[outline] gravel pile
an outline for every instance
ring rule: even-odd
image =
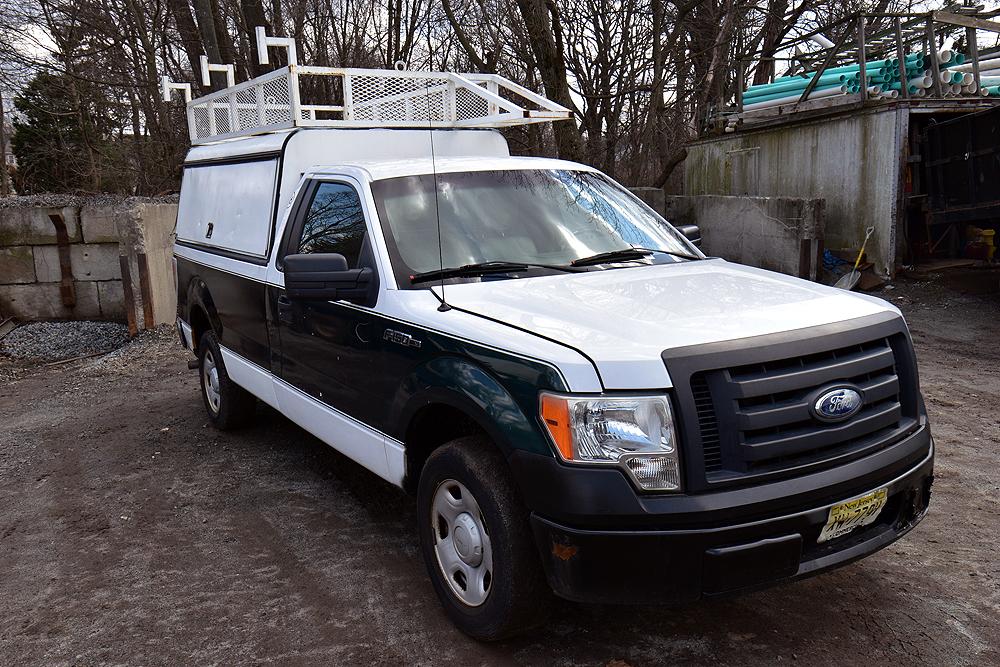
[[[0,341],[0,354],[16,359],[27,359],[43,361],[51,361],[109,352],[123,346],[129,339],[127,326],[118,323],[104,322],[72,321],[74,322],[40,322],[23,325],[12,331]]]

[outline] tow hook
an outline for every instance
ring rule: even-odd
[[[188,360],[187,365],[188,369],[193,370],[197,370],[200,365],[199,358],[195,358]]]

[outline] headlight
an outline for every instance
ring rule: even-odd
[[[675,427],[669,399],[663,396],[578,397],[543,393],[541,397],[541,416],[561,458],[570,463],[604,463],[622,466],[643,490],[679,491],[681,486]]]

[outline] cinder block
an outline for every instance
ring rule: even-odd
[[[56,230],[48,215],[53,214],[61,214],[66,225],[70,243],[82,241],[79,222],[76,207],[52,208],[10,207],[0,209],[0,246],[32,245],[53,244],[57,243]]]
[[[101,319],[101,314],[97,283],[89,281],[75,282],[76,304],[72,309],[62,305],[59,283],[41,283],[18,285],[0,285],[0,310],[7,315],[23,320],[76,319]]]
[[[100,281],[121,279],[119,256],[119,248],[117,244],[75,244],[70,246],[70,256],[73,278],[77,280]],[[58,282],[62,279],[57,246],[36,246],[34,250],[35,270],[39,282]]]
[[[102,317],[106,319],[120,321],[125,321],[126,315],[124,295],[122,282],[119,280],[115,281],[105,281],[96,283],[98,291],[98,295]]]
[[[32,283],[36,281],[35,270],[32,248],[28,246],[15,246],[6,248],[0,248],[0,284],[19,284]]]
[[[118,243],[119,237],[116,228],[116,213],[114,208],[108,207],[98,207],[84,206],[80,212],[80,223],[82,231],[82,238],[85,243]]]

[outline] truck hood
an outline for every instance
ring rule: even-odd
[[[449,305],[521,329],[574,348],[592,360],[606,389],[658,389],[672,386],[661,357],[664,350],[788,331],[898,310],[880,299],[856,294],[772,272],[713,259],[700,261],[528,278],[499,280],[445,286],[444,293]]]

